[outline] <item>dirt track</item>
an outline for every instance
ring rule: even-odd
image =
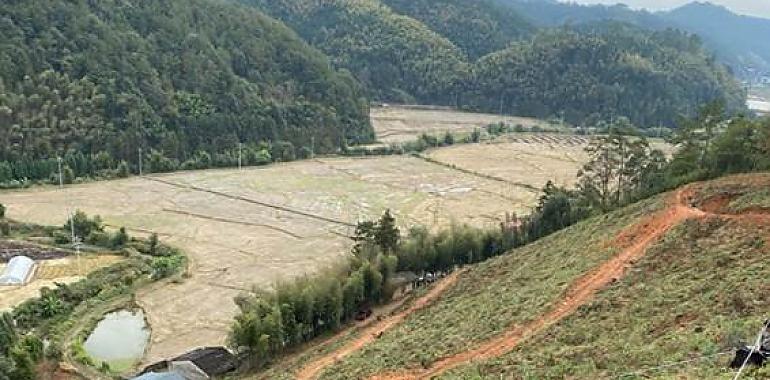
[[[443,358],[435,362],[428,368],[374,376],[371,380],[385,380],[430,379],[456,367],[475,361],[489,359],[500,356],[512,350],[522,341],[540,332],[563,319],[591,300],[597,292],[623,275],[627,267],[643,256],[647,248],[654,243],[673,227],[688,219],[716,216],[753,223],[766,223],[770,221],[770,215],[753,213],[741,214],[722,214],[721,208],[704,205],[705,211],[689,206],[693,193],[691,186],[677,192],[671,200],[668,208],[622,231],[613,242],[621,251],[618,255],[598,267],[575,282],[560,301],[554,304],[551,310],[536,320],[521,326],[513,326],[506,332],[471,350]]]
[[[384,333],[401,322],[409,315],[431,304],[449,288],[456,283],[462,271],[456,271],[454,272],[431,288],[427,294],[417,300],[412,306],[405,310],[381,320],[367,328],[360,333],[358,338],[335,351],[328,354],[306,365],[297,372],[296,379],[301,380],[308,380],[316,378],[322,370],[363,347],[376,339]]]

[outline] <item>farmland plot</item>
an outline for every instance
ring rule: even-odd
[[[69,207],[78,208],[91,215],[101,215],[108,227],[126,226],[133,235],[157,231],[163,241],[185,250],[191,260],[190,277],[181,283],[150,287],[140,292],[137,298],[145,312],[153,332],[146,362],[174,355],[196,346],[223,344],[236,309],[233,297],[256,286],[265,287],[278,280],[309,274],[338,260],[350,250],[349,237],[357,220],[376,218],[388,207],[393,211],[403,229],[416,224],[437,228],[456,222],[491,228],[497,225],[507,212],[526,213],[536,200],[537,192],[523,187],[511,193],[501,182],[413,157],[394,156],[373,158],[328,158],[239,170],[215,170],[188,172],[70,186],[63,191],[49,187],[1,193],[0,201],[8,206],[8,214],[19,220],[55,225],[63,224]]]
[[[396,143],[414,140],[418,136],[423,133],[435,135],[447,132],[456,133],[467,133],[477,129],[482,129],[488,125],[503,122],[510,125],[519,125],[529,128],[536,126],[544,127],[549,126],[546,122],[537,119],[478,113],[471,113],[452,110],[410,108],[406,107],[389,107],[372,108],[370,117],[379,141],[386,143]]]

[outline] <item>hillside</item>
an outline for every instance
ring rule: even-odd
[[[347,69],[367,87],[371,96],[375,99],[396,102],[420,102],[437,104],[446,103],[452,98],[452,86],[464,69],[465,61],[463,52],[451,42],[414,19],[397,14],[377,0],[334,0],[322,2],[315,0],[238,0],[244,3],[252,5],[283,21],[311,44],[327,54],[336,65]]]
[[[317,348],[284,361],[263,375],[267,378],[310,378],[319,373],[321,379],[408,379],[529,378],[560,379],[569,375],[581,378],[613,378],[639,370],[642,377],[699,379],[724,377],[734,343],[753,339],[770,302],[763,281],[770,273],[764,262],[768,253],[770,221],[767,187],[770,183],[769,175],[742,175],[694,185],[580,223],[506,255],[469,267],[439,284],[441,294],[431,291],[401,311],[372,324],[364,331],[348,330],[326,341]],[[686,365],[656,367],[689,359]]]
[[[490,0],[386,0],[382,1],[396,12],[413,18],[423,23],[439,34],[447,38],[466,53],[470,59],[474,60],[482,56],[505,48],[513,42],[527,37],[534,31],[534,27],[520,15],[512,9],[496,4]]]
[[[374,137],[368,121],[368,104],[356,81],[347,74],[330,70],[328,60],[280,23],[250,8],[206,0],[171,0],[155,1],[8,1],[0,4],[0,121],[0,160],[15,161],[54,157],[71,149],[87,154],[108,153],[105,166],[114,168],[116,158],[134,162],[139,147],[156,149],[168,157],[183,161],[199,150],[216,153],[234,149],[238,142],[288,141],[299,147],[309,145],[313,135],[319,150],[333,151],[343,139],[367,141]]]
[[[730,66],[737,74],[748,80],[756,79],[757,74],[770,73],[770,40],[756,37],[770,35],[770,20],[761,18],[738,15],[723,7],[704,2],[694,2],[673,10],[654,13],[634,10],[622,5],[609,6],[601,5],[584,5],[553,0],[496,0],[498,4],[505,5],[525,16],[531,22],[540,26],[552,27],[567,24],[573,25],[610,20],[631,23],[642,27],[660,30],[668,28],[675,28],[699,35],[709,49],[714,51],[719,59]]]
[[[739,84],[725,68],[710,59],[710,55],[697,40],[686,34],[674,31],[649,32],[624,24],[602,23],[582,26],[573,30],[562,29],[541,33],[530,42],[522,42],[510,48],[484,57],[474,67],[464,100],[471,108],[487,111],[502,111],[508,114],[543,118],[557,116],[570,123],[588,125],[622,116],[628,117],[635,125],[645,128],[661,125],[674,126],[679,115],[693,115],[700,104],[716,100],[724,100],[730,111],[745,109],[745,95]]]
[[[770,75],[770,38],[756,38],[756,36],[770,36],[770,20],[761,18],[738,15],[723,7],[710,4],[695,2],[659,15],[663,19],[684,30],[700,35],[708,46],[716,52],[718,58],[735,68],[736,72],[749,79],[758,74]]]

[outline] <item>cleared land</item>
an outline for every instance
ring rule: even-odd
[[[92,215],[100,215],[110,227],[126,226],[132,233],[157,232],[164,241],[185,250],[191,258],[190,278],[181,283],[147,289],[138,295],[138,301],[145,310],[152,329],[152,341],[146,360],[151,361],[180,353],[192,347],[224,343],[236,308],[232,297],[255,286],[265,287],[278,280],[311,273],[336,261],[349,250],[352,227],[358,220],[376,218],[387,208],[392,209],[404,230],[415,223],[438,228],[454,222],[493,228],[510,212],[525,213],[534,205],[543,182],[539,177],[526,175],[512,180],[526,185],[514,187],[501,181],[414,157],[393,156],[369,158],[329,158],[239,170],[216,170],[188,172],[70,186],[63,192],[51,187],[2,193],[2,202],[8,206],[8,215],[19,220],[54,225],[63,224],[69,205]],[[511,166],[524,165],[520,160],[510,159]],[[483,149],[496,149],[492,146],[478,144]]]
[[[440,134],[448,131],[454,133],[466,133],[483,128],[490,124],[503,122],[512,125],[521,125],[525,127],[540,126],[551,126],[542,120],[527,118],[478,113],[471,113],[451,110],[411,108],[407,107],[373,107],[370,114],[371,121],[380,142],[389,143],[396,143],[414,140],[417,136],[423,133],[432,134]]]

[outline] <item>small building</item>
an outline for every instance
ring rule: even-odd
[[[174,358],[162,361],[151,365],[145,368],[142,374],[157,373],[176,373],[186,380],[203,380],[222,375],[235,370],[237,367],[237,361],[234,355],[227,349],[223,347],[204,347],[192,351]]]
[[[21,286],[27,284],[32,278],[35,267],[35,263],[31,258],[24,256],[16,256],[11,259],[0,277],[0,286]]]

